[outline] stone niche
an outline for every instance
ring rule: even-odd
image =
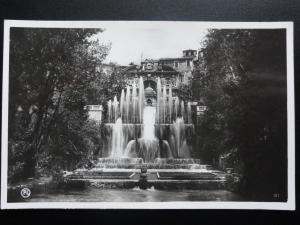
[[[92,120],[93,120],[100,123],[102,119],[103,108],[102,105],[88,105],[83,108],[88,111],[89,119]]]

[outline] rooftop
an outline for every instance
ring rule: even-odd
[[[164,58],[158,59],[161,61],[165,61],[178,60],[193,59],[195,58],[193,56],[189,56],[187,57],[183,57],[169,58]]]
[[[190,49],[186,49],[188,50],[183,50],[183,52],[191,51],[195,51],[194,52],[198,50]]]

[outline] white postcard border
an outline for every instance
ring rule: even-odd
[[[293,29],[293,22],[206,22],[184,21],[42,21],[8,20],[4,20],[4,27],[3,58],[3,75],[2,98],[2,112],[1,171],[1,209],[55,208],[72,209],[70,208],[90,209],[182,209],[255,209],[278,210],[295,210],[295,109],[294,86],[294,52]],[[9,94],[8,90],[9,84],[9,53],[10,27],[32,27],[55,28],[99,28],[112,23],[123,23],[130,24],[135,27],[172,26],[181,23],[198,23],[202,28],[221,29],[286,29],[287,57],[287,83],[288,137],[288,198],[287,202],[231,202],[227,201],[211,202],[202,201],[198,202],[138,202],[51,202],[35,203],[31,202],[21,203],[7,203],[7,190],[8,136],[8,100]]]

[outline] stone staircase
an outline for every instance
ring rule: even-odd
[[[92,169],[78,169],[65,176],[66,183],[70,184],[75,183],[83,183],[91,186],[105,188],[131,188],[138,187],[142,178],[148,188],[153,187],[157,189],[223,189],[225,186],[226,177],[222,171],[212,170],[213,168],[209,165],[201,165],[199,159],[166,159],[158,158],[150,163],[144,163],[143,158],[99,158]]]
[[[201,165],[200,159],[194,159],[190,158],[182,159],[175,159],[171,158],[169,159],[161,158],[157,158],[152,162],[148,163],[144,163],[143,159],[141,158],[99,158],[95,164],[95,168],[103,169],[105,168],[110,169],[114,168],[123,169],[139,169],[143,168],[152,169],[197,169],[210,170],[212,166],[208,165]]]

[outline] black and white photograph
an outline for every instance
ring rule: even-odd
[[[293,210],[295,206],[295,170],[293,28],[293,22],[231,22],[153,21],[27,21],[5,20],[4,34],[2,116],[1,187],[1,208],[129,208],[263,209]]]

